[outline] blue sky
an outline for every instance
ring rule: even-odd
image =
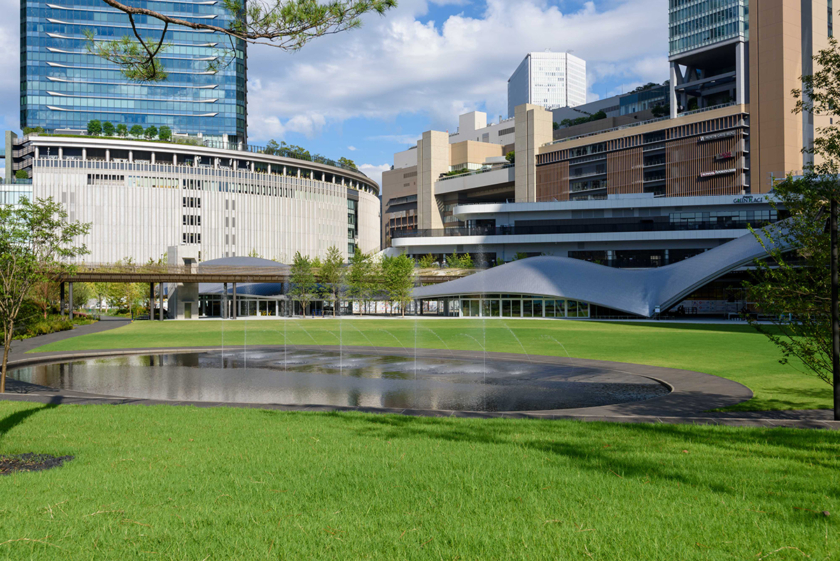
[[[399,6],[384,17],[366,16],[362,29],[315,40],[298,53],[286,53],[263,45],[249,49],[249,138],[253,144],[263,144],[272,138],[307,147],[312,152],[333,158],[350,157],[375,179],[393,163],[393,153],[404,149],[427,129],[456,130],[458,114],[473,110],[487,111],[490,121],[506,115],[506,80],[527,52],[549,49],[560,52],[570,50],[588,62],[589,100],[619,93],[650,81],[663,82],[668,76],[667,51],[667,0],[399,0]],[[0,49],[8,55],[0,60],[0,123],[7,129],[19,129],[18,21],[16,17],[0,21]],[[20,0],[0,0],[4,13],[18,13]]]

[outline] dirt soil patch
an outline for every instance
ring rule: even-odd
[[[74,456],[64,456],[58,457],[47,454],[26,453],[17,455],[0,455],[0,475],[9,475],[16,472],[29,472],[45,470],[60,466],[65,462],[74,459]]]

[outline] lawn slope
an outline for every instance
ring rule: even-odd
[[[507,320],[370,320],[366,319],[318,320],[284,320],[169,322],[137,322],[122,328],[65,340],[41,347],[35,352],[105,349],[194,346],[234,346],[274,344],[337,345],[366,345],[471,350],[482,350],[540,355],[551,355],[634,363],[699,371],[732,379],[749,387],[755,394],[754,399],[732,409],[742,410],[812,409],[832,407],[831,387],[791,366],[779,365],[780,353],[766,338],[748,326],[652,323],[614,323],[583,321]]]

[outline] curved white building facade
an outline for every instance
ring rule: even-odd
[[[290,262],[297,251],[312,257],[323,256],[329,247],[336,246],[347,256],[358,246],[364,253],[378,249],[380,221],[379,185],[358,171],[325,164],[247,151],[215,149],[201,146],[85,137],[29,136],[15,148],[18,156],[30,154],[31,197],[50,197],[64,204],[72,219],[91,224],[91,233],[82,240],[91,252],[82,259],[90,263],[111,263],[128,257],[139,263],[161,259],[170,246],[187,246],[201,261],[253,254],[282,262]]]

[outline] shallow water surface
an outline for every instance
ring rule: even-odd
[[[458,359],[367,355],[357,352],[280,350],[258,350],[149,355],[94,359],[23,368],[10,373],[13,378],[26,382],[72,391],[142,399],[273,404],[321,405],[474,411],[534,411],[595,406],[644,400],[666,394],[669,390],[658,382],[639,376],[588,367],[533,364],[527,361],[489,361]]]

